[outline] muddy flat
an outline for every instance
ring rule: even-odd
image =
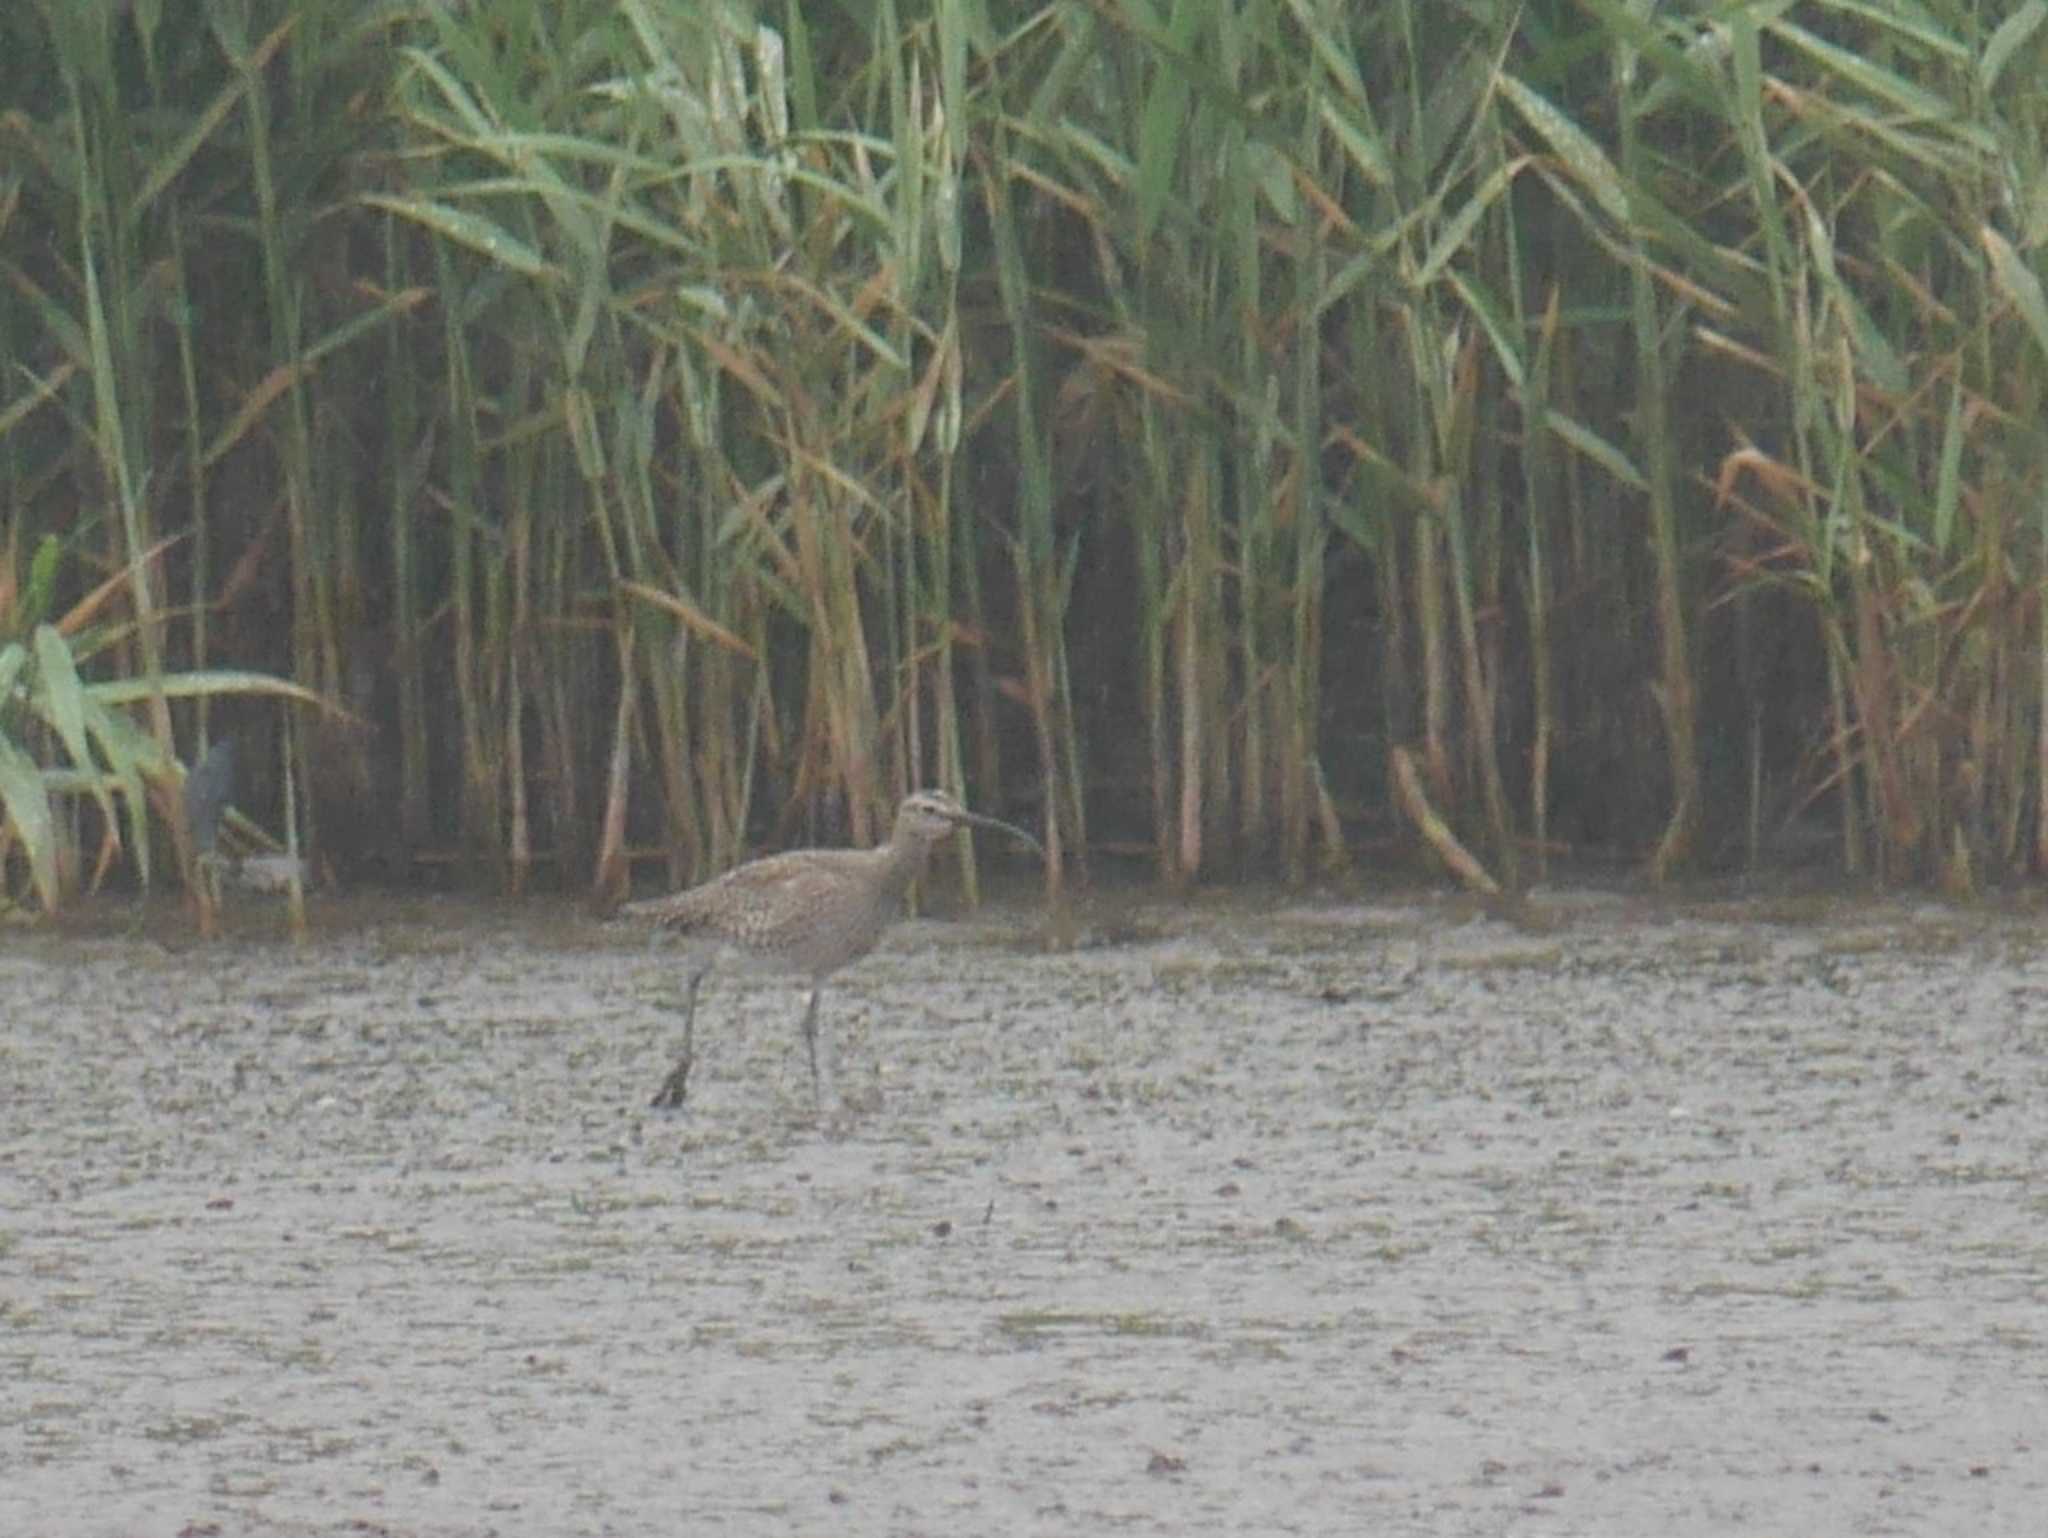
[[[1533,934],[1434,899],[1137,904],[1080,925],[1081,947],[1048,954],[1029,904],[906,923],[824,993],[830,1110],[814,1115],[793,986],[718,974],[704,990],[689,1108],[648,1111],[675,1044],[675,957],[546,904],[316,903],[312,943],[294,949],[260,903],[237,909],[225,942],[190,941],[168,906],[0,940],[0,1533],[20,1535],[1142,1534],[2038,1534],[2048,1497],[2048,929],[2041,918],[1904,901],[1688,902],[1574,891]]]

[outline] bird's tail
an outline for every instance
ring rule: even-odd
[[[658,897],[617,904],[603,916],[607,922],[661,930],[670,933],[687,934],[699,928],[702,917],[700,905],[690,900],[694,895],[690,890]]]

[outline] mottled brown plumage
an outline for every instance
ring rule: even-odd
[[[682,1105],[693,1056],[693,1024],[697,993],[704,978],[722,958],[736,958],[753,967],[807,976],[811,988],[802,1027],[810,1062],[815,1102],[820,1098],[816,1018],[823,981],[872,950],[900,910],[904,895],[934,845],[962,826],[983,826],[1007,832],[1038,849],[1038,842],[1020,828],[970,812],[944,791],[920,791],[901,802],[890,842],[873,850],[804,849],[761,858],[678,894],[625,906],[621,916],[656,926],[692,941],[680,1058],[652,1101],[656,1108]]]

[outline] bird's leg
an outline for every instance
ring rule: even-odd
[[[682,1052],[676,1064],[662,1084],[650,1105],[656,1109],[679,1108],[683,1105],[689,1075],[693,1061],[693,1024],[698,991],[708,968],[701,967],[690,974],[684,1008]]]
[[[813,1085],[814,1108],[822,1109],[817,1041],[817,1018],[822,984],[811,989],[807,1008],[803,1019],[802,1028],[808,1052],[810,1069]]]

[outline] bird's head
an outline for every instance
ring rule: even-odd
[[[899,805],[895,836],[898,841],[913,841],[925,847],[933,846],[961,826],[977,826],[1005,832],[1036,850],[1042,849],[1037,840],[1025,831],[1005,822],[968,811],[953,795],[941,790],[921,790],[910,795]]]

